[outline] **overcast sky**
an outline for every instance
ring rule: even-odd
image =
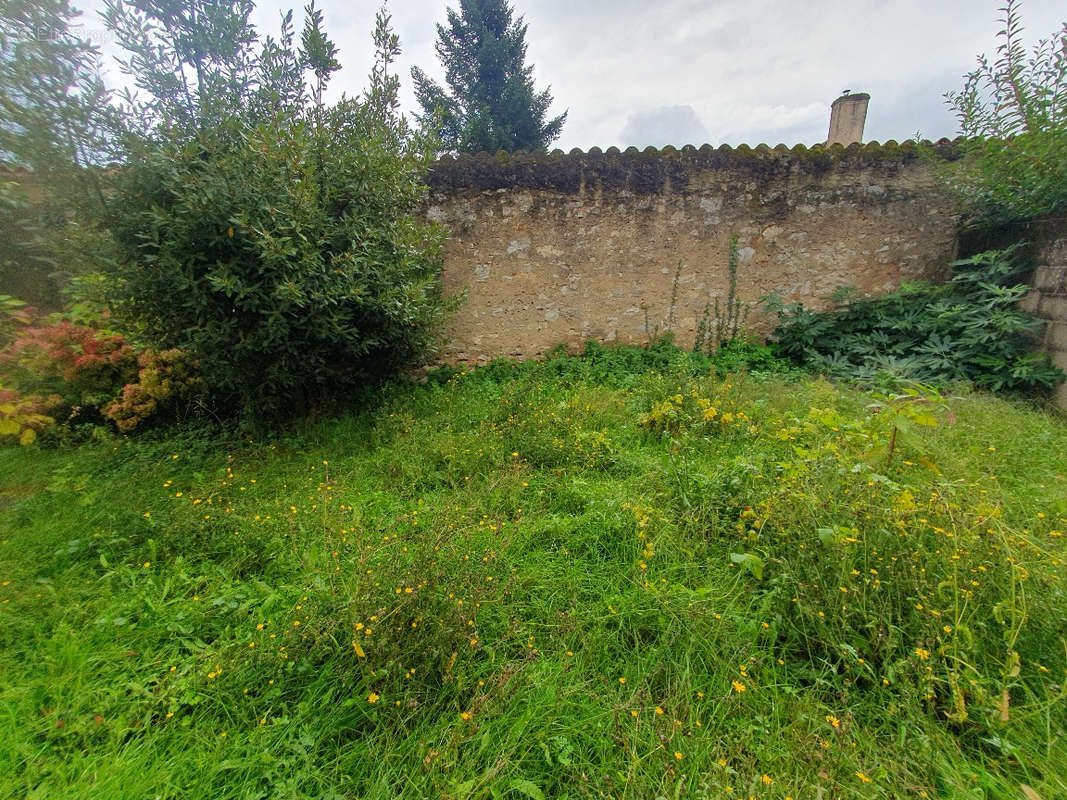
[[[995,53],[999,0],[661,0],[655,6],[645,0],[512,0],[528,24],[528,57],[539,89],[551,84],[555,114],[568,109],[568,120],[555,147],[570,148],[720,144],[813,144],[826,139],[830,104],[844,89],[871,93],[865,141],[956,135],[956,123],[943,101],[943,92],[961,87],[963,74],[973,68],[978,53]],[[360,93],[372,63],[371,32],[378,3],[365,0],[319,0],[328,32],[338,46],[342,70],[333,77],[332,95]],[[404,52],[401,61],[404,107],[415,108],[409,69],[416,64],[438,79],[443,75],[433,50],[436,22],[444,22],[446,5],[458,6],[458,0],[391,0],[389,6]],[[1021,6],[1028,41],[1050,36],[1067,17],[1063,0],[1025,0]],[[254,18],[261,33],[275,33],[281,11],[295,3],[260,0]],[[101,24],[94,14],[103,0],[82,0],[85,29],[99,41]],[[114,86],[123,78],[112,65],[106,79]],[[295,24],[299,32],[303,14],[298,6]]]

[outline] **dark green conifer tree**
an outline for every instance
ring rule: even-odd
[[[552,100],[549,90],[535,91],[532,75],[533,67],[525,65],[527,25],[521,16],[516,19],[508,0],[460,0],[459,10],[448,9],[448,26],[438,25],[437,54],[446,71],[446,90],[417,68],[412,69],[417,98],[424,112],[420,119],[439,133],[443,149],[457,152],[543,151],[559,136],[567,114],[545,119]]]

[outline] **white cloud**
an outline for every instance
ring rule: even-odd
[[[999,0],[674,0],[662,0],[653,7],[643,0],[511,0],[528,24],[528,61],[534,64],[538,88],[551,83],[556,112],[570,110],[559,148],[619,145],[629,121],[658,108],[689,107],[713,144],[814,143],[825,139],[831,103],[844,87],[872,94],[866,139],[906,139],[919,132],[932,138],[955,135],[955,121],[943,104],[943,92],[960,87],[962,75],[973,68],[977,54],[994,52]],[[329,32],[339,47],[343,71],[333,80],[332,95],[360,93],[372,62],[370,38],[377,3],[346,0],[320,0]],[[405,80],[402,98],[408,111],[415,107],[408,71],[416,64],[438,79],[442,74],[434,53],[435,22],[444,22],[446,5],[458,6],[458,0],[391,0],[391,11],[405,51],[398,69]],[[1026,0],[1021,11],[1031,40],[1057,31],[1065,16],[1061,0]],[[292,4],[271,0],[261,0],[254,17],[263,32],[276,32],[279,10]],[[100,9],[103,0],[86,0],[89,11]],[[678,128],[678,137],[694,136],[693,129]],[[298,31],[303,17],[298,6],[295,17]]]
[[[663,107],[631,113],[618,139],[618,145],[622,147],[633,146],[637,147],[694,144],[699,146],[708,140],[708,133],[707,129],[692,107],[687,105]]]

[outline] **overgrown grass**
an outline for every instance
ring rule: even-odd
[[[0,459],[0,797],[145,797],[501,797],[1018,798],[1025,783],[1047,800],[1067,796],[1064,537],[1067,526],[1067,425],[1059,418],[978,394],[928,408],[940,425],[899,437],[889,458],[893,416],[867,408],[876,398],[818,380],[706,375],[685,353],[627,352],[449,375],[388,390],[377,408],[256,441],[194,434],[97,442],[66,450],[4,450]]]

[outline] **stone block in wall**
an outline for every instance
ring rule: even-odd
[[[1066,372],[1067,372],[1067,351],[1054,351],[1050,353],[1053,364],[1058,367]]]
[[[1063,266],[1041,266],[1036,269],[1032,283],[1033,287],[1038,291],[1045,293],[1059,294],[1060,293],[1067,294],[1067,265]]]
[[[1038,253],[1039,262],[1050,264],[1054,266],[1067,266],[1067,237],[1061,235],[1051,241],[1046,243],[1039,248]]]
[[[1067,321],[1067,295],[1048,295],[1042,294],[1037,313],[1044,318],[1056,322],[1063,321]]]
[[[1067,351],[1067,321],[1049,323],[1046,335],[1046,346],[1049,350],[1054,351],[1060,350]]]
[[[1020,309],[1027,313],[1037,315],[1041,300],[1041,293],[1035,290],[1030,290],[1018,303]]]

